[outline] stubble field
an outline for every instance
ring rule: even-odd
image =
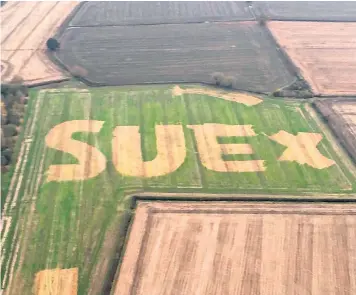
[[[62,50],[57,53],[57,57],[69,68],[76,65],[85,69],[87,73],[85,79],[106,85],[120,85],[167,82],[212,82],[211,74],[215,72],[222,72],[226,75],[234,76],[237,82],[236,87],[240,89],[261,92],[271,92],[283,86],[290,84],[295,78],[288,69],[276,48],[275,44],[262,27],[255,22],[247,22],[229,23],[224,22],[218,23],[183,24],[132,26],[84,27],[70,27],[63,34],[61,38]]]
[[[212,88],[170,85],[171,86],[44,90],[33,92],[29,103],[22,143],[3,211],[3,229],[2,282],[7,294],[31,294],[35,284],[42,291],[47,287],[40,282],[42,277],[53,277],[56,269],[78,269],[78,282],[73,282],[77,274],[68,271],[70,286],[76,286],[78,294],[102,294],[118,255],[117,250],[125,235],[125,221],[130,210],[130,200],[126,195],[136,191],[179,192],[239,193],[310,194],[316,195],[328,193],[352,196],[355,192],[355,175],[347,158],[340,155],[333,149],[333,144],[309,113],[304,103],[257,97],[252,97],[247,94],[227,93]],[[58,284],[65,284],[66,280],[59,277]],[[126,140],[130,136],[134,141]]]
[[[45,53],[47,39],[52,37],[64,20],[72,11],[79,2],[34,2],[10,2],[0,8],[1,21],[1,69],[2,81],[8,82],[16,76],[22,77],[26,84],[34,84],[52,81],[62,80],[66,77],[61,70],[50,61]]]
[[[142,294],[287,294],[353,294],[356,290],[356,266],[354,252],[356,245],[356,237],[354,233],[356,228],[356,206],[341,204],[270,203],[218,202],[139,202],[136,211],[117,282],[113,294],[117,295]]]
[[[356,37],[355,33],[356,29],[356,23],[311,22],[268,22],[268,28],[269,28],[279,44],[287,53],[291,59],[300,70],[303,76],[311,86],[314,93],[322,95],[356,95],[356,58]]]
[[[70,23],[70,26],[95,26],[145,24],[182,23],[212,21],[250,20],[254,18],[245,2],[203,1],[196,1],[192,2],[186,1],[179,2],[175,1],[166,2],[160,1],[139,2],[126,1],[112,2],[88,2],[83,4],[81,8]]]

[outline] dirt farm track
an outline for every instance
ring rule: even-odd
[[[23,78],[26,84],[34,84],[65,79],[66,75],[61,70],[50,61],[44,52],[46,48],[45,41],[55,33],[64,20],[78,3],[73,1],[69,2],[51,2],[43,1],[41,2],[9,2],[0,8],[1,24],[1,73],[3,81],[10,81],[15,76],[19,76]]]

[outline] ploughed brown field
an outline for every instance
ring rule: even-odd
[[[2,80],[7,81],[11,80],[16,76],[22,77],[27,84],[33,84],[64,79],[65,75],[49,60],[45,53],[47,40],[54,35],[58,28],[78,3],[73,1],[67,2],[31,1],[33,2],[10,2],[0,8],[1,29],[1,70]]]
[[[78,67],[83,68],[86,73],[85,79],[94,84],[111,86],[153,83],[191,82],[198,83],[202,82],[211,83],[211,75],[215,72],[221,72],[236,79],[236,88],[251,91],[269,93],[293,82],[295,77],[276,48],[275,43],[261,26],[255,21],[245,21],[241,22],[214,22],[154,25],[136,25],[68,27],[61,37],[61,50],[56,51],[56,57],[69,68]],[[104,10],[106,17],[110,11]]]
[[[356,23],[342,22],[293,22],[273,21],[268,23],[269,28],[279,44],[287,53],[296,66],[300,69],[301,73],[309,83],[316,94],[327,95],[356,95]]]
[[[149,202],[139,202],[118,278],[113,291],[114,295],[143,294],[302,294],[356,294],[356,204],[297,203],[235,202]]]

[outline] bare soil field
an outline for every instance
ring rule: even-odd
[[[314,93],[324,95],[352,95],[356,94],[356,27],[356,23],[308,22],[269,22],[268,26],[274,36],[281,47],[285,50],[296,66],[300,69],[301,73],[311,86]]]
[[[253,7],[257,15],[263,15],[272,20],[287,20],[310,21],[356,21],[356,2],[336,1],[264,1],[260,2],[253,2]]]
[[[294,77],[287,69],[275,47],[274,43],[262,27],[255,22],[230,23],[176,24],[155,26],[81,27],[73,27],[66,30],[61,38],[62,50],[57,52],[57,57],[68,67],[75,65],[82,67],[88,72],[86,79],[93,82],[108,85],[116,85],[169,82],[211,82],[211,74],[215,72],[222,72],[227,75],[235,76],[237,81],[237,88],[245,90],[264,92],[270,92],[292,82]]]
[[[356,263],[355,259],[356,239],[356,206],[352,204],[269,203],[227,202],[139,202],[118,278],[113,294],[264,294],[305,294],[309,292],[313,294],[352,294],[356,292]]]
[[[49,37],[53,36],[58,28],[79,2],[44,2],[34,1],[32,2],[10,2],[0,8],[1,24],[1,68],[2,80],[7,82],[12,80],[15,75],[22,77],[27,84],[35,84],[50,81],[60,80],[66,78],[59,68],[52,63],[45,54],[46,46],[46,42]]]
[[[327,100],[319,101],[315,102],[315,105],[328,123],[330,127],[334,132],[342,144],[346,149],[352,157],[356,163],[356,100],[349,100],[333,99],[331,100]]]
[[[190,2],[186,1],[181,2],[175,1],[166,2],[164,1],[151,1],[147,2],[139,1],[135,2],[125,1],[115,2],[112,1],[108,2],[88,2],[83,5],[70,23],[71,26],[94,26],[117,25],[146,24],[179,23],[214,21],[247,20],[251,20],[254,18],[245,2],[201,1]]]

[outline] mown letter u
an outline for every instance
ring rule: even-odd
[[[143,161],[142,153],[141,140],[139,130],[139,126],[117,126],[113,132],[112,153],[112,161],[117,171],[123,175],[139,177],[153,177],[165,175],[174,171],[182,165],[186,156],[185,142],[183,129],[181,125],[155,125],[157,152],[157,156],[151,161]]]

